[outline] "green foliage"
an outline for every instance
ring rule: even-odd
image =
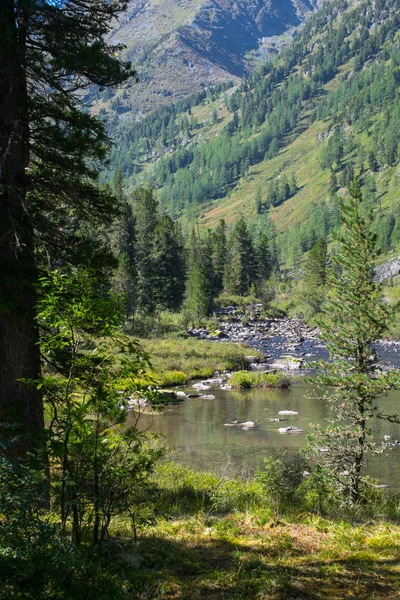
[[[284,373],[280,372],[274,373],[263,373],[244,371],[239,371],[232,374],[229,383],[233,388],[244,389],[248,389],[256,387],[275,388],[288,388],[291,382],[289,377]]]
[[[293,503],[297,491],[303,481],[303,473],[306,466],[305,462],[300,459],[296,461],[289,461],[282,458],[271,458],[264,459],[264,465],[257,470],[255,478],[263,487],[267,499],[272,507],[279,508],[287,506]]]
[[[362,474],[367,452],[378,450],[373,442],[370,424],[375,419],[385,419],[396,422],[398,418],[385,415],[379,409],[378,397],[398,385],[398,376],[393,372],[383,372],[377,369],[372,343],[387,333],[393,312],[383,301],[381,286],[375,282],[373,277],[374,261],[376,256],[374,236],[371,232],[371,216],[362,216],[361,207],[362,198],[359,184],[356,179],[350,189],[350,197],[341,204],[342,228],[340,233],[338,252],[333,258],[335,270],[331,270],[328,280],[329,291],[322,316],[318,321],[321,331],[321,337],[326,341],[332,362],[320,363],[320,374],[317,381],[326,391],[323,398],[329,403],[333,415],[324,431],[320,426],[310,437],[309,454],[319,464],[326,465],[348,501],[353,504],[361,500],[363,484],[368,485]],[[321,455],[320,447],[325,447],[326,451]]]
[[[182,303],[185,287],[185,268],[184,245],[180,228],[178,224],[173,222],[171,218],[165,215],[161,215],[152,190],[142,188],[134,191],[131,197],[131,203],[134,222],[134,260],[136,273],[134,293],[134,303],[141,312],[152,314],[158,309],[179,309]]]
[[[225,281],[224,285],[225,289],[228,293],[237,294],[242,296],[248,294],[252,284],[256,283],[258,274],[256,254],[253,245],[246,223],[242,217],[235,224],[234,228],[228,242],[228,253],[227,262],[225,268]]]
[[[319,239],[308,253],[303,266],[303,277],[296,290],[297,312],[302,312],[306,320],[311,319],[320,312],[325,297],[326,271],[328,260],[327,245],[325,240]]]
[[[46,497],[47,481],[43,472],[19,463],[13,463],[4,457],[0,458],[0,513],[2,517],[2,525],[0,529],[0,576],[2,584],[0,590],[0,600],[16,598],[52,600],[56,598],[62,600],[76,600],[80,598],[105,600],[111,597],[118,599],[123,597],[121,583],[112,571],[109,561],[103,561],[100,555],[95,555],[73,545],[69,536],[63,535],[59,526],[46,512],[47,504]]]
[[[41,280],[43,294],[39,303],[39,319],[43,332],[41,345],[43,354],[50,371],[40,384],[44,388],[50,424],[48,433],[53,475],[51,482],[55,500],[59,510],[63,531],[71,526],[73,539],[76,544],[91,538],[95,546],[106,538],[111,520],[115,515],[134,511],[135,497],[160,454],[160,450],[146,445],[147,436],[138,430],[139,410],[134,427],[127,431],[125,424],[129,407],[133,403],[138,407],[148,406],[160,410],[162,402],[147,376],[149,365],[148,357],[135,342],[117,333],[117,326],[121,319],[121,309],[117,299],[101,290],[97,281],[90,272],[82,270],[78,273],[53,272]],[[124,383],[120,389],[116,390],[116,382]]]

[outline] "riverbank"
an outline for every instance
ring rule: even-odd
[[[218,338],[212,331],[202,328],[194,328],[187,330],[190,336],[199,340],[208,340],[217,339],[235,343],[246,343],[257,352],[263,355],[263,359],[251,367],[260,371],[273,369],[301,372],[308,362],[329,358],[326,346],[319,338],[319,330],[306,324],[302,319],[285,317],[275,318],[264,318],[261,314],[261,305],[254,305],[246,315],[240,307],[229,307],[216,311]],[[400,342],[392,339],[384,339],[373,345],[377,355],[377,360],[383,366],[400,368]]]

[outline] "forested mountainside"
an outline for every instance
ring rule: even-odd
[[[116,141],[111,158],[112,168],[121,168],[126,185],[131,188],[144,184],[156,189],[162,205],[171,216],[212,228],[223,218],[230,224],[243,215],[253,224],[253,230],[267,229],[279,233],[276,239],[282,263],[290,264],[303,252],[308,251],[319,237],[326,237],[338,221],[337,199],[354,175],[360,176],[367,207],[373,207],[380,248],[386,253],[399,242],[399,226],[397,218],[399,193],[400,61],[400,4],[398,0],[367,0],[363,2],[337,0],[327,5],[308,21],[301,32],[274,62],[267,62],[238,85],[211,89],[159,110],[138,123],[126,119],[122,125],[109,128]]]
[[[205,0],[131,0],[118,25],[113,32],[110,39],[112,44],[123,43],[126,47],[125,55],[138,70],[139,84],[133,87],[128,86],[116,93],[106,91],[97,97],[96,110],[107,110],[117,121],[129,112],[140,116],[154,109],[198,91],[207,86],[238,79],[254,69],[256,62],[266,53],[276,53],[276,45],[280,41],[273,39],[299,25],[314,9],[323,4],[323,0]]]

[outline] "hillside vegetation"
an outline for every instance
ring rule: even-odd
[[[201,226],[213,228],[222,217],[230,224],[242,215],[252,223],[255,230],[275,227],[281,263],[293,267],[294,257],[309,250],[320,236],[326,237],[338,222],[337,200],[356,173],[360,176],[367,208],[373,207],[379,245],[384,254],[396,247],[399,238],[397,222],[399,181],[398,175],[399,155],[398,149],[400,60],[399,41],[399,2],[386,0],[357,2],[336,0],[325,7],[309,20],[300,33],[274,63],[266,63],[238,85],[208,90],[156,112],[139,123],[112,130],[117,142],[112,154],[112,165],[121,167],[126,184],[130,187],[146,184],[156,188],[161,202],[167,212],[189,224],[198,220]]]
[[[141,116],[209,86],[232,80],[238,81],[243,75],[252,71],[263,56],[276,53],[283,41],[278,38],[300,24],[314,10],[323,4],[324,0],[308,0],[300,2],[293,0],[254,0],[250,2],[243,0],[221,0],[217,3],[204,0],[131,0],[109,38],[112,44],[124,44],[126,48],[122,55],[131,60],[139,75],[139,84],[134,86],[127,85],[114,94],[108,90],[96,95],[96,111],[107,111],[107,118],[125,121],[127,113]]]

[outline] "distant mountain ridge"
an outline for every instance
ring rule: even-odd
[[[284,34],[300,24],[307,16],[324,4],[324,0],[131,0],[111,36],[111,42],[126,44],[125,54],[138,70],[140,83],[117,95],[111,108],[111,113],[117,109],[116,113],[132,112],[141,115],[193,93],[206,86],[238,79],[253,69],[256,63],[262,38],[268,38]],[[110,99],[106,96],[97,102],[97,110],[110,108]],[[266,52],[276,52],[274,41],[266,46]]]

